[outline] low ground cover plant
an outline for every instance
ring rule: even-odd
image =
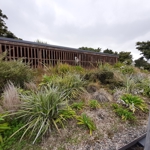
[[[100,104],[97,100],[91,99],[93,100],[89,100],[89,105],[91,109],[98,110],[96,109],[100,108]]]
[[[121,106],[117,104],[113,104],[112,106],[113,106],[115,112],[122,120],[127,121],[125,120],[134,121],[136,120],[135,114],[134,116],[133,112],[130,112],[128,109],[124,108]]]
[[[77,124],[82,125],[88,128],[90,133],[90,135],[92,135],[92,131],[96,130],[96,127],[94,123],[91,119],[91,118],[87,116],[87,115],[83,113],[81,116],[77,116],[77,122],[78,120]]]
[[[82,101],[80,102],[74,102],[71,106],[71,108],[78,110],[82,110],[85,106],[84,102]]]
[[[129,108],[132,112],[135,112],[136,109],[139,109],[143,111],[147,111],[148,109],[148,108],[145,102],[144,103],[144,99],[143,101],[139,96],[137,96],[130,94],[124,94],[121,98]]]

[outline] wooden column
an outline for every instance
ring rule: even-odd
[[[0,55],[2,52],[2,45],[0,43]]]

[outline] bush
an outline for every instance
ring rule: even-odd
[[[28,82],[32,80],[30,79],[33,79],[33,72],[31,68],[27,65],[23,63],[21,62],[23,61],[4,61],[0,60],[0,89],[2,89],[7,82],[10,81],[15,85],[18,85],[22,87],[24,86],[24,82]],[[0,92],[2,92],[1,90]]]
[[[109,71],[103,71],[99,73],[97,73],[97,77],[101,82],[102,83],[104,84],[109,83],[109,80],[114,78],[114,76],[113,72]]]

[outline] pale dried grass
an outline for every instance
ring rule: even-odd
[[[35,83],[33,82],[28,82],[30,83],[25,82],[24,84],[25,86],[28,90],[37,91],[37,87]]]
[[[9,82],[5,85],[4,90],[2,97],[2,106],[4,110],[10,111],[14,111],[18,110],[19,107],[21,102],[19,96],[17,89],[13,84],[12,82]]]

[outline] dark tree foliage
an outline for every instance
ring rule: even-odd
[[[136,49],[138,49],[141,53],[147,60],[150,59],[150,41],[146,41],[148,42],[137,42],[136,45]]]
[[[142,67],[145,69],[150,71],[150,64],[148,63],[146,63],[148,62],[144,60],[144,57],[140,57],[139,59],[135,60],[135,66],[139,68]]]
[[[113,54],[117,55],[118,53],[117,52],[113,52],[111,49],[107,49],[102,52],[104,53]]]
[[[95,48],[85,47],[81,47],[78,49],[91,51],[98,52],[102,51],[101,50],[101,48],[93,49]]]
[[[10,38],[18,39],[12,32],[8,30],[8,27],[7,27],[5,22],[4,19],[8,19],[8,18],[4,13],[3,15],[1,8],[0,11],[0,36]]]
[[[132,57],[131,52],[127,52],[121,51],[119,54],[119,56],[118,61],[123,62],[121,63],[126,62],[127,65],[130,65],[132,62]]]

